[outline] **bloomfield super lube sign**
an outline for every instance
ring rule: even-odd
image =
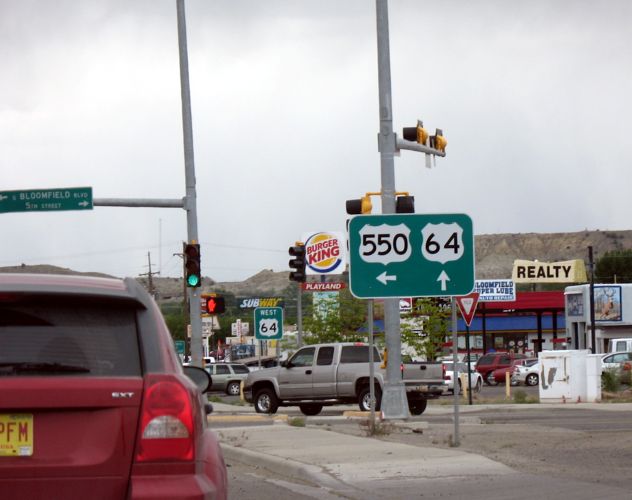
[[[85,210],[93,208],[92,191],[92,187],[80,187],[74,188],[33,189],[10,191],[0,191],[0,213],[15,212],[48,211],[75,210]]]
[[[425,296],[460,296],[469,294],[474,287],[474,238],[471,218],[464,214],[393,214],[389,215],[359,215],[352,218],[349,224],[350,288],[353,295],[359,298],[416,297]]]

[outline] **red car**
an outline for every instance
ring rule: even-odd
[[[39,499],[50,498],[77,499],[224,499],[228,496],[226,468],[217,438],[207,426],[206,414],[211,408],[205,404],[202,393],[211,383],[204,369],[190,367],[191,379],[183,371],[159,309],[142,287],[133,279],[118,280],[87,277],[19,274],[0,274],[0,497],[5,498]]]
[[[491,378],[490,383],[495,384],[506,384],[506,374],[508,371],[510,379],[513,374],[515,370],[516,366],[530,366],[538,361],[536,358],[526,358],[524,359],[514,359],[511,361],[511,365],[493,370]]]
[[[494,385],[497,383],[494,377],[494,371],[500,368],[505,368],[509,367],[514,359],[525,359],[526,355],[518,353],[495,352],[493,353],[488,353],[479,358],[476,365],[476,369],[482,376],[484,381],[489,385]]]

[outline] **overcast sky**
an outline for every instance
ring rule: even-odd
[[[447,156],[427,170],[423,155],[405,151],[395,161],[396,188],[416,196],[416,213],[467,213],[473,218],[475,234],[632,229],[630,121],[632,114],[632,1],[462,1],[392,0],[389,4],[393,118],[396,132],[422,118],[430,130],[442,127],[448,140]],[[376,138],[379,128],[375,2],[371,0],[186,0],[200,244],[202,248],[203,274],[219,281],[240,281],[264,269],[288,270],[288,247],[305,232],[345,230],[345,201],[380,188],[380,161]],[[182,198],[185,189],[176,10],[176,0],[0,0],[0,191],[40,188],[92,186],[95,198]],[[181,242],[186,239],[186,215],[182,209],[95,207],[92,211],[0,214],[0,265],[50,264],[82,271],[102,272],[122,277],[146,273],[150,251],[153,269],[168,277],[181,275]]]

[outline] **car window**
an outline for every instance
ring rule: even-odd
[[[247,366],[243,365],[232,365],[232,366],[234,373],[239,374],[249,373],[249,370]]]
[[[215,365],[215,374],[220,375],[230,374],[230,370],[228,366],[224,365]]]
[[[369,346],[357,345],[351,345],[347,346],[342,347],[340,363],[342,364],[349,363],[368,363],[369,359]],[[380,360],[378,349],[374,347],[374,359],[376,362]]]
[[[297,367],[312,366],[315,352],[315,347],[310,347],[308,348],[304,348],[298,351],[291,359],[291,365]]]
[[[492,364],[494,359],[494,355],[492,354],[487,354],[483,356],[478,360],[478,364],[481,365],[488,365]]]
[[[511,359],[509,355],[503,355],[499,357],[499,364],[509,364],[511,363]]]
[[[63,299],[47,296],[29,296],[15,302],[0,303],[0,375],[27,376],[31,375],[44,376],[137,376],[141,374],[141,368],[136,320],[136,310],[134,304],[115,300],[68,297]]]
[[[327,347],[320,347],[318,352],[317,361],[317,365],[320,366],[330,365],[333,363],[334,347],[329,346]]]

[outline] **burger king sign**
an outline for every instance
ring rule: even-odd
[[[320,232],[316,233],[308,233],[303,235],[303,239],[305,247],[306,267],[306,274],[310,275],[335,274],[342,274],[345,269],[346,261],[345,256],[346,248],[343,234],[340,232]]]

